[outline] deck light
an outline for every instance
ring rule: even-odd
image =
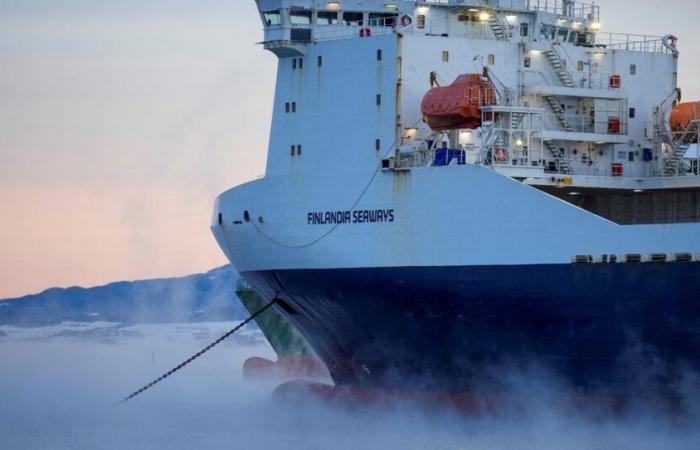
[[[571,26],[572,29],[577,30],[580,28],[581,24],[581,22],[576,22],[576,21],[572,23]]]
[[[597,22],[594,22],[590,24],[590,29],[594,31],[596,31],[600,30],[601,26],[601,23]]]
[[[338,10],[340,7],[340,2],[338,1],[328,1],[326,4],[327,9],[330,10]]]
[[[468,11],[471,12],[479,12],[479,9],[473,8],[469,8]]]
[[[510,14],[512,15],[506,15],[506,19],[509,24],[513,24],[517,23],[518,19],[518,15],[514,15]]]
[[[576,196],[581,195],[580,192],[569,192],[569,195],[572,196]]]
[[[479,20],[483,22],[485,22],[489,20],[491,16],[489,16],[491,15],[487,12],[484,11],[479,14]]]
[[[396,3],[387,3],[383,6],[388,9],[397,9],[398,7]]]
[[[523,140],[521,139],[517,139],[516,141],[516,145],[518,146],[522,146],[523,144]]]
[[[645,191],[642,189],[636,189],[632,192],[637,193],[642,193]]]

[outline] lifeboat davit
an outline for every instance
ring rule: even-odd
[[[670,117],[670,126],[673,131],[687,131],[694,121],[700,121],[700,101],[690,102],[681,103],[675,106]]]
[[[493,83],[479,74],[462,74],[450,86],[436,87],[427,92],[422,101],[421,108],[425,121],[432,130],[439,131],[454,129],[475,129],[481,125],[481,107],[487,105],[496,105],[496,95]]]

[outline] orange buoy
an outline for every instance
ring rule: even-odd
[[[693,102],[689,102],[681,103],[675,106],[670,117],[670,126],[673,131],[684,131],[688,129],[694,121],[700,121],[700,101]]]
[[[462,74],[451,85],[433,88],[427,92],[422,101],[421,108],[425,121],[433,131],[442,131],[452,129],[471,129],[478,128],[481,124],[481,107],[487,105],[496,105],[496,93],[492,82],[478,74]]]

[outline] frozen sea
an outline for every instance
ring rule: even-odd
[[[256,329],[249,329],[216,348],[175,375],[129,403],[117,406],[118,400],[159,375],[235,326],[235,322],[123,326],[112,323],[73,323],[37,328],[0,327],[0,450],[69,449],[367,449],[695,449],[700,449],[700,421],[675,422],[645,410],[620,419],[584,417],[549,403],[544,395],[526,414],[468,417],[423,411],[405,407],[379,411],[340,410],[311,404],[286,406],[270,399],[275,384],[243,382],[240,367],[248,356],[272,357],[272,352]]]

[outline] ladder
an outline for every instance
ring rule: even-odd
[[[549,50],[545,51],[544,53],[554,70],[557,75],[563,86],[572,88],[575,87],[575,84],[572,77],[570,73],[566,68],[564,61],[554,47],[553,45]]]
[[[569,165],[568,161],[564,159],[565,156],[561,148],[560,148],[552,141],[544,141],[545,145],[555,159],[557,163],[560,172],[566,174],[573,174],[573,169]]]
[[[491,13],[489,17],[488,23],[495,36],[497,40],[508,40],[510,36],[509,32],[500,21],[498,17],[495,13]]]
[[[568,132],[572,132],[576,131],[566,118],[565,112],[560,105],[556,96],[544,96],[544,98],[556,116],[558,120],[564,129],[564,130]]]
[[[689,148],[688,139],[694,136],[697,138],[697,134],[700,130],[700,121],[696,121],[691,123],[689,127],[678,136],[672,137],[666,134],[664,139],[665,143],[669,145],[671,149],[671,154],[664,162],[664,175],[668,176],[672,176],[677,174],[678,165],[682,160]]]

